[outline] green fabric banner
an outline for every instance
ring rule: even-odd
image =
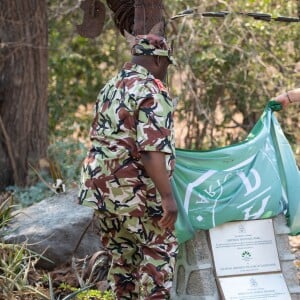
[[[237,220],[248,220],[269,218],[282,213],[286,215],[291,234],[300,234],[300,174],[291,148],[273,112],[282,108],[276,103],[271,100],[259,120],[245,140],[239,143],[226,147],[205,151],[197,151],[176,149],[176,165],[172,181],[173,190],[179,209],[179,215],[175,226],[178,239],[181,243],[193,238],[196,230],[201,229],[209,229],[227,222]]]

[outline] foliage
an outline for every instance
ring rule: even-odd
[[[61,176],[66,185],[70,186],[72,183],[76,183],[78,179],[80,174],[80,170],[84,157],[86,153],[86,149],[83,143],[71,139],[62,141],[58,139],[55,143],[50,144],[48,148],[48,159],[52,164],[56,164],[59,169],[59,173],[61,173]]]
[[[62,283],[60,286],[60,288],[64,290],[73,291],[75,296],[76,293],[76,298],[70,298],[66,297],[62,300],[72,299],[83,300],[101,299],[102,300],[113,300],[116,298],[115,297],[111,291],[107,291],[101,292],[103,291],[91,289],[82,291],[82,289],[77,289],[72,287],[67,284]]]
[[[75,32],[76,24],[82,23],[82,11],[76,6],[74,6],[74,1],[49,1],[49,94],[50,134],[55,136],[56,139],[61,139],[69,137],[86,139],[90,124],[92,112],[92,108],[88,104],[93,104],[100,88],[113,73],[123,64],[126,53],[126,46],[123,39],[116,31],[108,14],[103,34],[98,39],[88,39],[80,36]]]
[[[37,181],[36,183],[30,186],[22,188],[23,187],[11,186],[6,189],[14,194],[15,202],[20,204],[24,207],[26,207],[38,202],[53,194],[49,188],[45,185],[43,181]],[[48,176],[48,173],[44,175]],[[50,181],[50,177],[48,177],[49,179]]]
[[[49,98],[48,102],[49,110],[49,137],[50,145],[48,151],[49,162],[57,167],[61,172],[64,182],[67,187],[78,183],[81,163],[87,151],[84,147],[88,142],[88,135],[93,113],[93,106],[100,88],[121,66],[128,56],[127,46],[123,37],[118,34],[109,15],[108,8],[106,14],[107,18],[102,35],[96,39],[83,38],[76,33],[76,25],[81,23],[83,18],[83,11],[79,9],[80,1],[63,0],[65,1],[54,0],[48,2],[49,10]],[[38,195],[29,192],[32,199]],[[24,202],[29,202],[26,198]]]
[[[29,293],[33,293],[39,296],[40,299],[47,299],[47,296],[38,290],[32,287],[29,283],[29,275],[31,270],[34,269],[36,262],[42,257],[26,248],[26,243],[16,245],[14,244],[8,244],[0,242],[0,298],[5,297],[5,299],[14,299],[14,295],[20,292],[24,294]],[[13,202],[12,194],[6,193],[1,195],[0,196],[0,228],[1,236],[6,234],[6,226],[12,218],[11,214],[13,211],[15,206]]]
[[[11,213],[14,207],[13,202],[13,196],[9,193],[4,193],[0,198],[0,227],[3,231],[4,230],[7,224],[11,221],[12,217],[11,218]],[[0,238],[2,234],[1,232],[0,236]]]
[[[36,289],[33,288],[28,282],[28,275],[31,268],[33,268],[40,256],[33,253],[26,248],[25,244],[18,245],[10,244],[5,244],[1,243],[0,246],[1,259],[0,262],[0,285],[2,290],[0,290],[0,295],[7,296],[5,297],[11,298],[15,291],[20,291],[24,292],[29,291],[33,292],[41,297],[41,299],[47,299],[47,296],[44,295]]]
[[[88,290],[90,291],[85,291],[79,294],[78,296],[78,300],[86,300],[99,299],[108,300],[112,300],[116,299],[114,295],[113,295],[111,291],[106,291],[102,292],[98,290]]]
[[[293,87],[300,86],[300,42],[299,23],[264,22],[236,14],[232,14],[224,18],[206,18],[199,15],[181,18],[168,23],[167,30],[167,38],[175,42],[175,56],[179,65],[170,69],[169,80],[170,92],[180,99],[176,112],[177,146],[187,148],[207,149],[227,145],[243,139],[256,122],[269,99],[280,92]],[[48,153],[49,162],[67,185],[74,185],[78,181],[80,164],[84,156],[93,110],[94,101],[101,86],[116,72],[129,57],[129,51],[125,40],[115,29],[108,9],[103,34],[94,40],[84,39],[75,33],[75,26],[82,21],[82,12],[79,8],[80,0],[48,0],[49,12],[49,136],[50,145]],[[34,269],[38,256],[27,249],[25,245],[16,245],[0,244],[0,292],[9,299],[18,293],[32,293],[43,299],[47,293],[34,288],[28,282],[29,270]],[[244,11],[255,12],[259,11],[276,15],[297,15],[296,1],[271,0],[231,1],[200,1],[164,0],[168,18],[190,7],[198,7],[198,11],[228,11],[235,12]],[[31,175],[36,184],[26,189],[14,188],[14,196],[24,207],[40,200],[54,193],[52,186],[56,179],[47,172],[32,170]],[[295,106],[279,113],[278,118],[297,155],[300,154],[299,138],[300,124],[299,115]],[[10,218],[12,209],[10,199],[0,203],[0,230],[5,227]],[[90,290],[77,294],[78,299],[94,299],[99,296],[107,300],[112,296],[107,292],[100,295],[99,291]],[[72,288],[73,292],[77,292],[81,289]]]
[[[51,274],[47,274],[42,270],[37,270],[35,267],[40,258],[47,259],[27,248],[26,242],[18,244],[9,244],[2,241],[2,239],[7,233],[7,225],[12,219],[12,213],[16,214],[13,195],[9,193],[0,194],[0,282],[0,299],[16,299],[20,296],[20,299],[40,299],[57,300],[62,298],[56,298],[56,293],[52,283]],[[95,272],[97,267],[101,271],[107,263],[105,253],[102,251],[92,267],[91,273],[88,279],[80,289],[63,282],[61,283],[59,288],[69,293],[62,300],[76,299],[81,300],[97,299],[104,300],[111,300],[115,299],[112,292],[106,291],[103,292],[91,289],[95,284],[92,280],[101,280],[103,274]],[[67,279],[71,274],[65,271]],[[70,269],[73,273],[77,270]]]
[[[80,142],[72,139],[58,140],[50,144],[48,148],[48,159],[45,163],[47,167],[37,170],[31,166],[31,169],[29,173],[31,185],[23,188],[22,187],[14,186],[7,187],[7,190],[14,194],[14,201],[25,207],[29,206],[55,194],[64,190],[54,188],[58,178],[61,179],[64,186],[67,186],[68,188],[76,186],[80,173],[80,167],[86,151],[84,145]]]
[[[300,55],[298,50],[300,45],[299,23],[265,22],[233,13],[224,18],[206,18],[198,15],[180,18],[169,22],[167,28],[167,38],[175,42],[175,56],[179,65],[177,68],[170,68],[169,83],[171,93],[180,99],[176,111],[176,123],[177,147],[207,149],[224,146],[242,140],[248,133],[258,119],[268,100],[273,96],[289,88],[299,86]],[[64,139],[71,137],[87,143],[90,124],[92,119],[92,106],[100,88],[121,66],[129,57],[125,40],[114,28],[108,8],[104,31],[97,39],[90,40],[77,36],[74,31],[75,25],[81,22],[80,9],[70,9],[72,2],[64,1],[58,5],[58,0],[49,3],[50,13],[49,40],[50,45],[49,60],[50,81],[49,85],[50,133],[53,140]],[[228,3],[223,1],[196,1],[164,0],[167,19],[190,7],[197,7],[198,11],[263,12],[276,16],[280,15],[297,16],[296,1],[287,2],[283,0],[245,1],[240,0]],[[300,122],[295,106],[279,113],[278,117],[281,124],[296,153],[300,154],[298,130]],[[52,14],[58,11],[62,14]]]
[[[175,55],[179,63],[179,68],[172,75],[171,86],[176,87],[173,92],[177,94],[180,100],[177,110],[177,128],[183,130],[183,134],[178,134],[179,138],[185,133],[185,138],[178,141],[177,145],[186,148],[208,149],[227,145],[238,141],[244,138],[256,122],[270,98],[287,89],[299,85],[299,64],[300,58],[298,49],[300,41],[298,23],[266,22],[243,16],[233,12],[259,12],[270,13],[274,16],[281,15],[297,16],[296,2],[276,1],[235,1],[230,3],[203,1],[199,7],[199,1],[188,1],[189,7],[198,7],[198,12],[213,11],[229,11],[233,13],[224,18],[208,18],[197,15],[177,19],[171,23],[169,37],[175,41]],[[290,120],[289,124],[283,121],[282,125],[291,143],[296,145],[297,133],[295,128],[299,127],[299,118],[292,108],[278,114],[281,120]],[[176,13],[187,8],[183,5],[184,1],[177,1],[178,5]],[[174,11],[170,11],[170,15],[174,15]]]

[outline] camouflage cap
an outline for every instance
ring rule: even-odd
[[[135,41],[132,46],[131,51],[132,55],[136,56],[145,55],[161,56],[165,56],[169,59],[171,64],[176,64],[173,55],[173,51],[172,47],[169,47],[165,38],[154,34],[150,34],[146,35],[139,35],[135,36]]]

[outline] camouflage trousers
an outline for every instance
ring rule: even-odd
[[[144,300],[155,299],[159,300],[170,299],[170,291],[172,284],[175,262],[178,246],[174,233],[164,229],[157,224],[160,218],[154,217],[133,217],[129,216],[113,217],[101,213],[97,213],[98,218],[101,231],[102,243],[111,256],[111,264],[107,278],[111,288],[115,294],[117,299],[140,300]]]

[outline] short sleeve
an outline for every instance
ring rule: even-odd
[[[139,106],[137,124],[137,143],[139,151],[158,151],[171,154],[173,151],[173,107],[172,100],[164,93],[159,93],[155,94],[148,94],[146,98],[142,100]]]

